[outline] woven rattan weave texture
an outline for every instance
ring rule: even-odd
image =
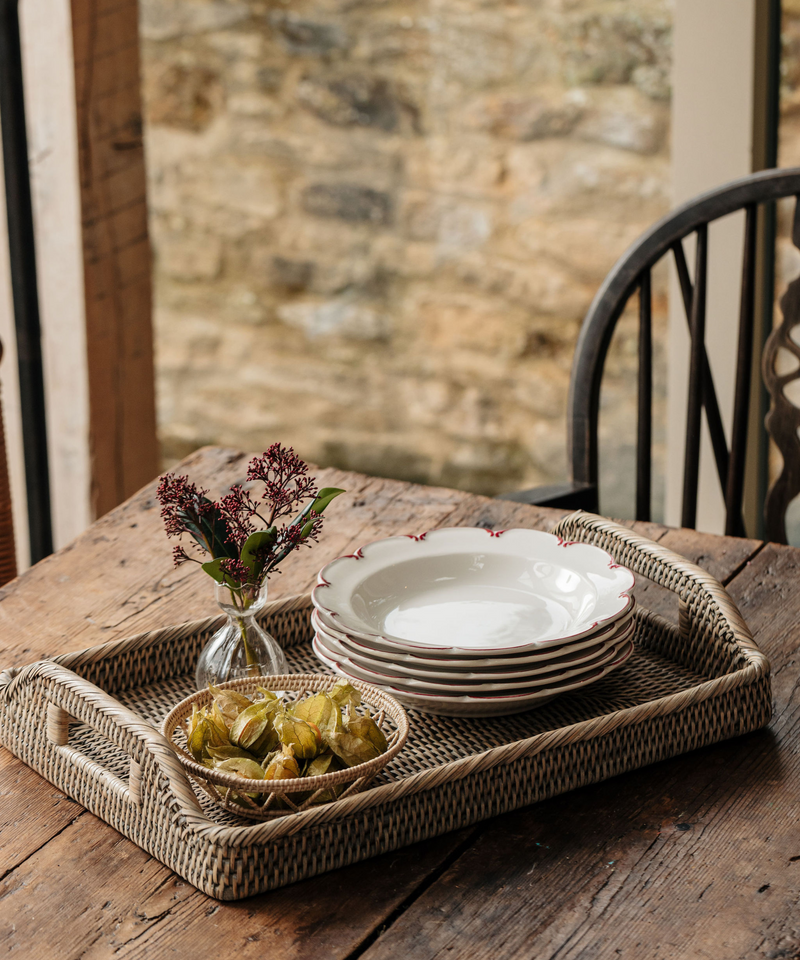
[[[596,543],[638,574],[678,594],[678,627],[641,607],[637,613],[635,655],[613,675],[589,687],[517,716],[478,720],[432,717],[410,712],[411,730],[406,746],[363,793],[291,816],[255,824],[219,809],[186,775],[168,742],[155,730],[172,706],[191,691],[195,660],[219,620],[187,623],[0,674],[0,738],[9,749],[46,778],[206,893],[222,899],[242,898],[413,843],[622,772],[762,727],[771,717],[769,665],[723,587],[708,574],[664,548],[602,518],[580,513],[564,519],[554,532],[565,538]],[[263,614],[268,628],[285,647],[293,671],[321,673],[310,649],[309,597],[297,597],[274,603]]]

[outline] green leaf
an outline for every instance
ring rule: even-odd
[[[222,557],[207,562],[202,564],[202,569],[218,583],[224,583],[229,586],[238,587],[239,583],[224,572],[221,568],[222,561],[228,558]]]
[[[314,526],[315,520],[310,520],[312,521],[307,522],[302,529],[301,535],[304,540],[312,531]]]
[[[291,522],[288,526],[292,527],[302,522],[305,518],[312,510],[319,515],[334,498],[345,491],[338,488],[322,488],[312,502],[306,505]]]
[[[178,511],[179,515],[187,530],[205,552],[209,552],[209,545],[205,533],[197,525],[193,523],[183,511]]]
[[[339,488],[322,488],[311,505],[311,510],[317,514],[321,514],[334,498],[347,491]]]
[[[205,551],[211,553],[212,557],[238,559],[238,555],[235,544],[226,542],[228,534],[227,525],[218,510],[215,507],[202,517],[198,526],[184,511],[179,511],[179,515],[183,521],[187,530]],[[204,504],[214,504],[207,498],[201,498]]]
[[[201,523],[211,545],[212,549],[212,555],[216,558],[225,558],[238,559],[238,553],[235,543],[227,542],[228,534],[227,525],[219,512],[210,500],[203,498],[203,502],[208,505],[212,505],[212,509],[207,514],[201,518]]]
[[[242,548],[241,555],[241,562],[253,572],[258,572],[257,567],[260,569],[267,558],[257,563],[256,553],[266,548],[274,546],[278,535],[277,527],[273,526],[266,530],[258,531],[250,535]]]

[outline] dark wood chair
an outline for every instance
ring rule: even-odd
[[[757,294],[756,290],[758,207],[787,196],[800,197],[800,169],[775,169],[748,176],[696,197],[659,221],[628,250],[609,273],[591,305],[581,329],[572,367],[568,406],[568,462],[570,478],[566,484],[506,494],[504,500],[598,510],[598,422],[601,379],[612,333],[630,298],[638,291],[639,316],[635,519],[650,519],[651,488],[652,376],[651,271],[659,259],[673,255],[691,338],[682,511],[681,525],[694,528],[696,521],[702,407],[705,411],[726,510],[726,534],[744,535],[742,511]],[[707,292],[708,224],[739,210],[745,210],[745,234],[742,264],[737,363],[731,439],[727,442],[704,342]],[[782,473],[769,489],[765,503],[765,526],[767,539],[786,543],[785,514],[790,501],[800,492],[800,413],[783,392],[787,382],[800,377],[800,347],[789,334],[800,321],[800,277],[791,284],[781,301],[784,320],[770,335],[763,353],[763,376],[773,402],[765,424],[785,460]],[[781,348],[792,353],[798,369],[779,376],[775,361]],[[682,241],[693,232],[696,236],[695,269],[691,278]],[[800,249],[800,202],[794,213],[793,242]]]

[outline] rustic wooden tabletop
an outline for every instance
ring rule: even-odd
[[[0,749],[0,949],[23,958],[120,958],[347,958],[560,958],[800,958],[800,754],[799,737],[800,551],[796,549],[639,523],[633,528],[695,561],[725,583],[773,666],[775,717],[769,729],[598,784],[446,836],[255,898],[227,905],[208,898],[46,782],[6,751]],[[0,590],[0,666],[11,666],[215,612],[212,589],[191,564],[174,570],[151,485],[89,528],[79,539]],[[325,560],[378,537],[448,525],[550,527],[563,513],[453,491],[325,470],[319,481],[348,489],[329,511],[321,545],[294,553],[272,585],[272,599],[308,589]],[[247,455],[209,447],[184,461],[180,469],[216,492],[243,478]],[[666,600],[654,587],[641,586],[639,599],[657,610]]]

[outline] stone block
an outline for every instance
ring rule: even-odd
[[[227,99],[227,108],[233,115],[256,118],[262,123],[268,120],[272,121],[278,118],[283,111],[282,106],[272,97],[265,95],[258,91],[245,91],[230,94]]]
[[[400,218],[403,236],[412,241],[435,241],[439,234],[443,212],[446,206],[446,200],[435,192],[423,190],[406,190],[400,197]]]
[[[303,210],[315,216],[327,218],[335,218],[354,223],[366,223],[378,226],[387,226],[392,222],[393,216],[392,198],[386,192],[350,183],[327,184],[319,183],[310,185],[303,190],[301,201]]]
[[[465,203],[454,202],[444,207],[439,220],[437,235],[437,252],[440,257],[451,258],[469,250],[480,249],[488,240],[492,232],[493,211],[490,204]]]
[[[396,96],[386,79],[365,73],[355,73],[351,72],[338,77],[321,77],[305,76],[297,86],[297,99],[318,117],[331,124],[346,127],[355,125],[376,128],[387,132],[395,130],[399,122],[401,110]]]
[[[185,233],[158,233],[154,235],[154,251],[157,269],[170,278],[186,282],[214,280],[221,273],[222,259],[222,243],[219,237],[214,235],[189,235]]]
[[[550,20],[558,33],[558,46],[562,57],[565,80],[571,85],[592,84],[620,84],[629,83],[635,70],[642,66],[648,66],[659,72],[663,78],[661,86],[667,88],[671,57],[671,19],[667,3],[633,4],[623,2],[609,4],[598,10],[594,4],[585,5],[571,14]]]
[[[575,128],[574,133],[578,138],[644,154],[652,154],[660,149],[666,137],[669,119],[668,110],[661,104],[653,103],[631,86],[620,86],[600,91],[592,91],[582,118]]]
[[[446,79],[456,82],[468,89],[476,89],[510,79],[514,71],[513,52],[514,42],[512,33],[507,30],[502,12],[492,10],[480,12],[473,10],[458,11],[446,10],[443,15],[428,18],[422,22],[429,32],[431,49],[439,73]]]
[[[271,24],[276,30],[285,47],[292,53],[316,56],[322,56],[345,50],[352,44],[342,24],[335,22],[321,22],[302,18],[293,12],[273,11],[269,18]]]
[[[383,262],[388,270],[392,270],[398,277],[417,280],[430,278],[437,272],[440,264],[435,245],[428,242],[407,242],[399,245],[400,249],[395,250],[389,249],[385,251],[381,250],[380,245],[376,244],[373,249],[380,262]]]
[[[244,283],[235,283],[227,290],[223,305],[218,309],[228,332],[245,327],[261,327],[270,320],[270,312],[258,293],[253,288],[253,284],[250,278],[245,278]],[[248,362],[246,347],[243,353],[242,362]],[[241,334],[236,340],[240,345],[243,341]]]
[[[387,338],[391,330],[391,320],[384,311],[361,301],[357,296],[347,294],[325,301],[311,299],[286,303],[278,307],[277,314],[281,321],[304,332],[308,339],[337,336],[357,340],[382,340]]]
[[[641,64],[633,69],[631,73],[631,81],[634,87],[647,97],[657,101],[669,101],[671,97],[671,87],[669,71],[665,67],[648,64]]]
[[[257,88],[263,92],[273,94],[279,92],[283,84],[285,75],[285,70],[278,66],[262,66],[256,69],[254,77],[254,81]]]
[[[531,218],[517,225],[507,241],[508,252],[516,251],[518,257],[524,252],[531,259],[539,262],[546,261],[546,268],[561,272],[567,266],[572,277],[571,281],[598,287],[613,264],[650,223],[646,216],[631,222],[620,222],[597,211],[593,217],[549,218]]]
[[[452,266],[453,275],[459,287],[481,293],[485,298],[490,298],[504,309],[521,308],[533,311],[537,317],[549,315],[572,319],[582,319],[594,293],[594,286],[585,284],[570,263],[561,263],[550,257],[521,257],[518,249],[513,257],[503,256],[497,251],[491,257],[481,251],[474,251],[461,256]]]
[[[183,167],[181,173],[184,179],[183,196],[195,195],[204,207],[213,208],[246,215],[248,224],[257,224],[273,220],[281,212],[281,198],[279,184],[274,172],[267,167],[252,163],[244,163],[231,156],[218,156],[213,164],[207,166],[194,162]]]
[[[358,290],[365,294],[373,294],[370,288],[376,286],[375,278],[377,269],[376,258],[372,248],[361,250],[359,246],[354,246],[343,258],[331,257],[329,249],[323,252],[317,262],[310,291],[323,296],[328,296],[352,290]]]
[[[648,222],[659,217],[669,208],[669,162],[663,151],[656,154],[644,155],[599,143],[592,144],[571,138],[512,145],[507,154],[508,219],[512,223],[520,223],[530,218],[561,219],[565,222],[599,215],[613,222]]]
[[[200,66],[186,66],[179,64],[159,64],[146,72],[143,90],[147,122],[154,124],[164,124],[192,131],[199,131],[206,128],[223,105],[223,93],[219,75],[211,69]]]
[[[140,32],[143,39],[148,40],[162,41],[194,34],[210,33],[227,29],[248,19],[251,15],[248,5],[234,0],[142,0],[140,7]]]
[[[523,435],[537,421],[553,424],[564,417],[566,400],[569,384],[569,370],[549,363],[547,354],[543,357],[537,353],[529,356],[528,361],[515,369],[515,375],[508,385],[507,393],[508,401],[514,409],[513,419],[515,428]],[[575,337],[575,329],[573,325],[571,337]],[[565,439],[562,435],[561,440],[565,444]]]
[[[241,66],[249,61],[263,60],[265,56],[265,46],[264,37],[259,33],[252,30],[248,31],[241,29],[229,29],[221,31],[203,34],[203,45],[201,49],[203,53],[210,52],[223,58],[226,64],[226,78],[237,71]]]
[[[396,388],[401,407],[407,414],[410,422],[418,424],[422,427],[441,427],[443,421],[452,406],[454,386],[450,381],[442,379],[410,375],[399,379]]]
[[[466,121],[471,128],[486,131],[495,136],[524,141],[553,137],[563,137],[569,135],[582,115],[585,101],[585,96],[582,91],[540,90],[533,96],[520,96],[517,92],[504,95],[493,94],[479,98],[466,110]]]
[[[314,262],[306,260],[294,260],[281,256],[273,256],[271,262],[270,281],[278,289],[286,292],[297,293],[308,289],[314,276],[315,266]]]
[[[409,187],[444,194],[483,199],[491,195],[504,192],[506,171],[506,146],[485,135],[477,135],[452,138],[440,134],[427,136],[423,140],[410,142],[404,152],[404,169],[406,182]]]
[[[421,294],[410,310],[419,335],[427,350],[440,354],[448,362],[454,359],[452,351],[472,351],[484,357],[502,359],[518,355],[524,340],[524,314],[497,301],[464,294]]]

